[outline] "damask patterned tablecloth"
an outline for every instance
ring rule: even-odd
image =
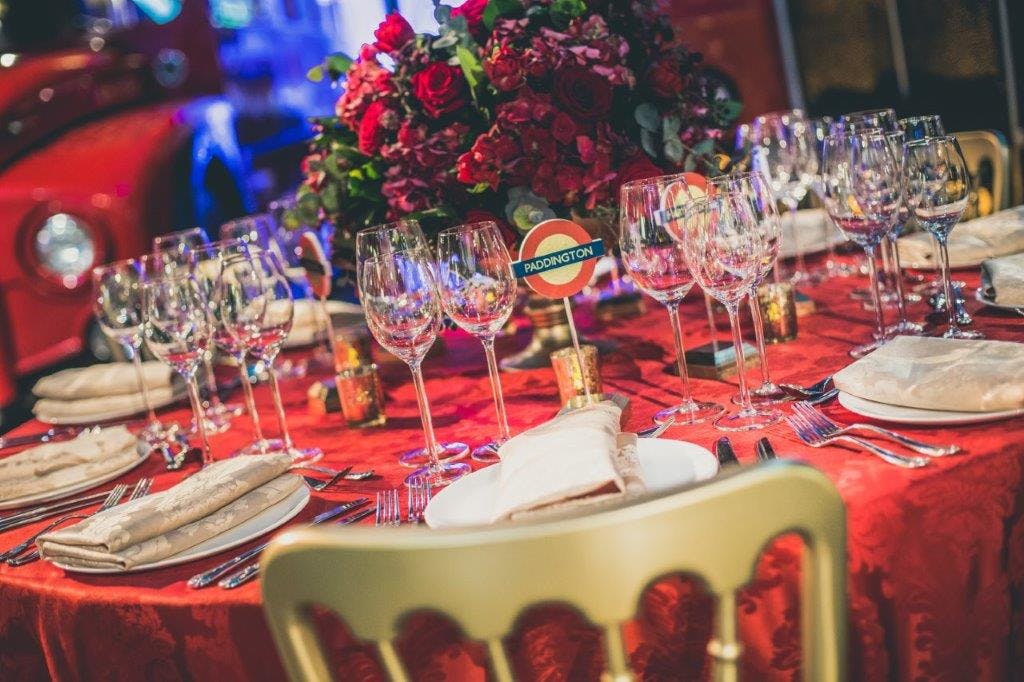
[[[1006,680],[1024,674],[1024,418],[948,429],[906,428],[927,440],[960,443],[968,452],[917,470],[901,470],[861,452],[838,447],[814,450],[801,445],[785,425],[732,437],[742,464],[753,464],[755,439],[768,434],[782,457],[806,460],[834,480],[848,507],[850,666],[852,680]],[[224,554],[183,566],[129,575],[73,575],[46,563],[0,568],[0,680],[182,679],[279,679],[284,676],[261,610],[258,581],[233,591],[188,589],[187,578],[224,560]],[[396,464],[397,453],[422,444],[415,400],[407,370],[382,353],[390,421],[384,429],[346,430],[338,414],[318,416],[307,411],[305,393],[313,378],[285,380],[284,398],[296,442],[323,446],[326,466],[373,467],[383,478],[318,494],[294,523],[300,523],[339,501],[399,485],[407,471]],[[799,541],[787,537],[774,542],[762,557],[755,582],[741,595],[740,620],[747,680],[799,678]],[[704,649],[711,627],[709,600],[693,582],[671,577],[650,588],[626,633],[634,666],[646,680],[698,680],[708,674]],[[665,372],[671,358],[671,333],[664,310],[650,302],[647,314],[599,327],[581,304],[579,318],[586,335],[616,340],[619,348],[603,359],[605,388],[631,397],[626,428],[643,428],[652,413],[676,400],[677,380]],[[809,290],[819,312],[801,319],[799,340],[768,348],[775,379],[808,384],[849,363],[847,349],[867,338],[873,317],[848,295],[862,278],[836,280]],[[444,352],[424,363],[438,436],[477,444],[492,435],[494,417],[483,354],[477,341],[459,332],[447,332]],[[600,635],[569,609],[546,605],[528,612],[508,642],[522,680],[596,680],[602,657]],[[432,615],[409,619],[400,649],[416,679],[486,679],[484,649],[461,640],[455,626]],[[548,419],[558,408],[553,373],[546,369],[502,375],[512,430],[517,431]],[[342,680],[381,679],[373,647],[353,640],[342,625],[324,616],[324,635]],[[992,338],[1024,341],[1024,318],[970,305],[977,324]],[[709,340],[701,300],[695,291],[682,311],[689,347]],[[123,480],[155,475],[154,491],[165,489],[196,468],[168,474],[155,457]],[[212,439],[216,456],[224,456],[252,435],[244,417],[233,429]],[[736,389],[734,381],[693,380],[696,395],[726,403]],[[710,446],[722,434],[706,426],[670,428],[666,436]],[[266,387],[256,389],[266,428],[272,428],[273,413]],[[524,346],[529,331],[499,340],[500,355]],[[16,543],[36,529],[31,527],[1,534],[2,546]],[[824,410],[841,422],[854,417],[833,401]],[[169,419],[185,419],[182,407],[164,412]],[[18,430],[26,434],[42,427],[35,422]],[[728,334],[724,316],[719,321],[722,339]]]

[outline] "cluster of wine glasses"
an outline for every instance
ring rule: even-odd
[[[156,417],[142,377],[140,357],[143,341],[154,356],[171,366],[185,382],[194,416],[192,429],[198,434],[204,465],[212,461],[209,437],[228,428],[241,409],[220,402],[211,365],[213,349],[218,348],[237,363],[256,439],[236,454],[289,453],[295,462],[311,462],[323,454],[318,448],[296,448],[289,433],[273,365],[291,328],[294,311],[292,288],[284,274],[284,266],[276,252],[240,239],[226,239],[211,243],[202,229],[195,228],[156,237],[152,253],[98,267],[93,270],[94,310],[103,332],[122,346],[134,362],[149,421],[140,435],[154,446],[168,445],[178,434],[178,425],[163,425]],[[266,364],[282,438],[269,440],[263,436],[245,358],[252,357]],[[208,392],[206,402],[201,396],[197,377],[204,366]]]

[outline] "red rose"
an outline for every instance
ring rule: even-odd
[[[375,45],[380,51],[389,53],[398,51],[414,38],[415,34],[411,26],[406,19],[396,12],[391,12],[373,33],[376,39]]]
[[[463,4],[452,9],[450,15],[452,17],[465,16],[468,29],[471,34],[479,40],[486,35],[487,30],[483,23],[483,15],[489,0],[466,0]]]
[[[622,184],[630,181],[656,177],[664,173],[664,171],[654,164],[645,152],[637,152],[633,156],[619,164],[614,185],[614,192],[617,195]]]
[[[555,117],[551,126],[551,134],[559,142],[566,145],[571,143],[576,135],[577,129],[576,125],[568,115],[563,112],[559,112]]]
[[[444,114],[457,110],[467,102],[467,85],[462,72],[459,67],[440,62],[432,62],[426,68],[412,76],[411,81],[414,93],[430,116],[437,118]]]
[[[678,63],[671,59],[662,59],[651,66],[647,73],[647,79],[651,90],[655,95],[668,99],[676,98],[682,91],[684,87],[684,81]]]
[[[496,88],[503,91],[512,91],[522,86],[525,82],[525,75],[516,51],[505,46],[503,46],[484,62],[484,71]]]
[[[555,99],[569,115],[582,120],[596,120],[608,114],[611,108],[613,95],[612,88],[607,80],[589,69],[581,67],[569,66],[556,71],[553,84],[553,94]]]
[[[361,152],[369,156],[376,154],[385,140],[385,133],[387,128],[386,119],[391,112],[382,100],[376,100],[369,105],[364,114],[358,130],[358,147]]]

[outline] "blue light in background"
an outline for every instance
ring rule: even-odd
[[[151,20],[158,25],[166,24],[174,20],[180,13],[182,6],[182,0],[133,0],[134,4]]]

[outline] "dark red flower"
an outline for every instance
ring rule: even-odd
[[[528,155],[546,160],[550,160],[555,158],[557,149],[555,141],[550,132],[543,128],[532,127],[524,129],[520,133],[520,139],[524,152]]]
[[[484,63],[484,70],[488,77],[497,89],[504,91],[512,91],[522,86],[525,82],[525,73],[520,62],[518,53],[514,49],[503,45],[490,56]]]
[[[391,12],[373,33],[376,39],[375,45],[380,51],[389,53],[399,51],[411,40],[415,37],[415,32],[406,19],[396,12]]]
[[[606,79],[587,68],[571,66],[558,69],[555,73],[552,92],[555,99],[569,115],[582,120],[596,120],[607,115],[611,108],[613,95],[612,87]]]
[[[451,17],[465,16],[468,29],[473,36],[479,40],[486,36],[487,30],[483,23],[483,15],[489,0],[467,0],[458,7],[451,9]]]
[[[391,112],[387,105],[381,100],[376,100],[369,105],[361,120],[358,132],[358,147],[361,152],[369,156],[376,154],[385,140],[385,135],[387,127],[385,120]]]
[[[444,114],[457,110],[467,102],[467,86],[463,73],[459,67],[440,62],[432,62],[425,68],[412,76],[411,81],[414,93],[430,116],[437,118]]]
[[[552,122],[551,129],[552,136],[559,142],[566,145],[572,142],[577,132],[577,128],[571,117],[563,112],[558,112]]]
[[[650,160],[646,153],[639,151],[631,157],[620,163],[618,167],[614,184],[614,190],[616,196],[620,187],[626,182],[659,176],[664,172]]]
[[[656,95],[670,100],[680,95],[684,87],[684,80],[678,63],[675,59],[665,58],[653,64],[647,73],[646,77],[651,91]]]

